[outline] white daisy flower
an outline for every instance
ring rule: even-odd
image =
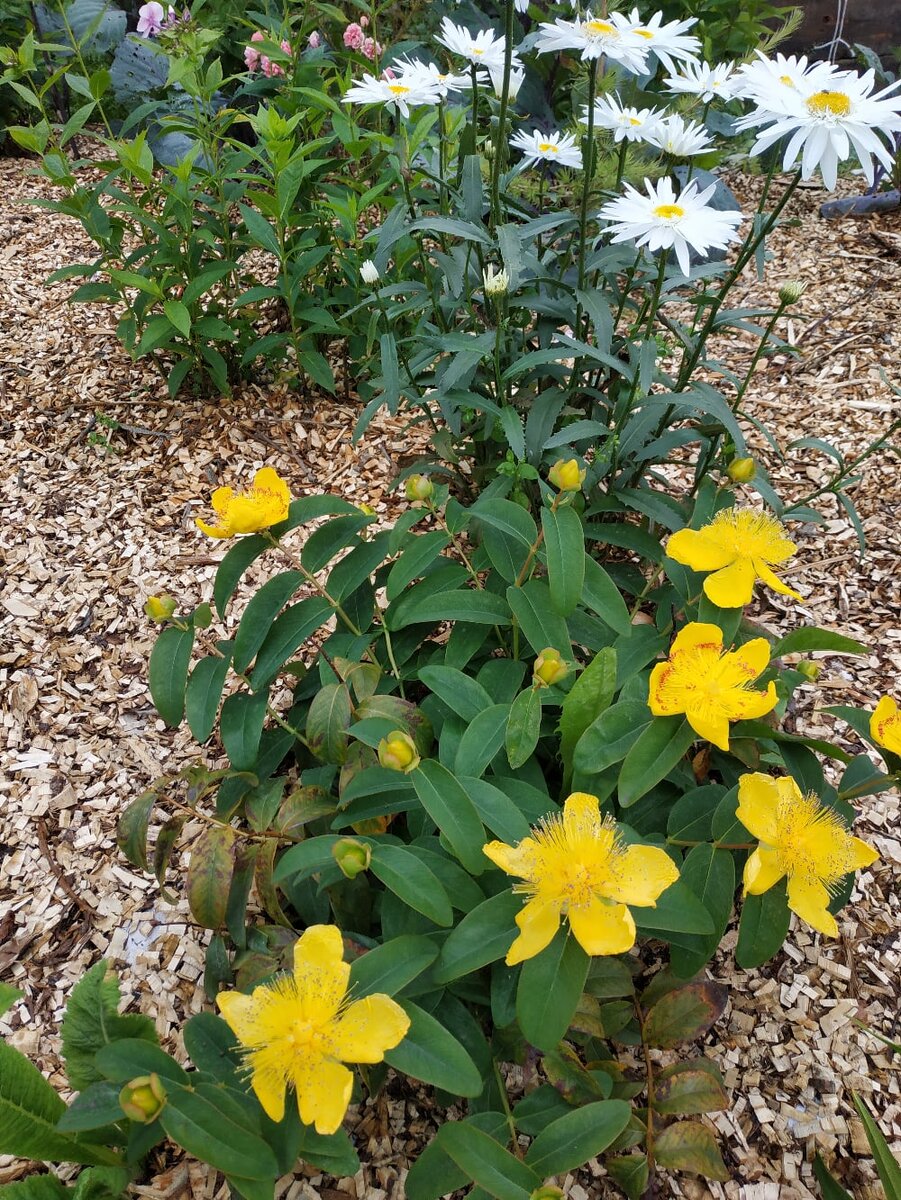
[[[650,54],[658,59],[669,72],[675,73],[676,68],[674,60],[683,61],[696,57],[701,52],[701,42],[696,36],[687,34],[687,30],[697,23],[697,17],[663,23],[663,14],[660,10],[647,20],[642,20],[637,8],[633,8],[628,18],[632,31],[647,42],[647,48]]]
[[[596,103],[594,110],[594,125],[598,128],[610,130],[614,133],[614,140],[618,143],[624,140],[631,142],[649,139],[657,123],[663,115],[662,110],[652,109],[641,109],[622,105],[617,95],[602,96]],[[588,123],[588,107],[583,104],[583,117],[579,119],[584,124]]]
[[[378,282],[380,278],[380,274],[375,264],[371,259],[366,259],[360,266],[360,275],[362,280],[367,284],[372,285]]]
[[[498,270],[494,265],[489,264],[483,274],[483,282],[485,294],[489,296],[498,296],[506,294],[509,289],[509,275],[505,269]]]
[[[634,74],[646,74],[648,48],[646,40],[635,33],[622,13],[613,13],[605,19],[593,17],[589,9],[582,20],[568,21],[558,17],[554,23],[542,23],[535,46],[538,53],[566,50],[578,50],[583,60],[597,59],[603,56],[620,63]]]
[[[530,165],[542,161],[552,162],[562,166],[582,169],[582,154],[573,136],[555,131],[544,135],[535,129],[531,135],[521,130],[510,139],[510,145],[524,152],[523,165]]]
[[[707,203],[714,193],[715,183],[699,192],[697,181],[691,180],[677,197],[671,179],[664,178],[655,183],[645,179],[646,196],[630,185],[624,185],[626,194],[604,205],[598,214],[600,219],[613,222],[607,231],[614,243],[631,242],[652,252],[674,250],[683,275],[690,276],[690,250],[706,257],[711,248],[724,249],[730,241],[738,240],[737,228],[744,217],[739,211],[722,211],[714,209]]]
[[[734,77],[735,63],[723,63],[711,65],[705,61],[684,61],[682,74],[672,74],[665,79],[666,87],[672,92],[695,95],[705,102],[718,98],[728,100],[734,96],[737,82]]]
[[[444,100],[451,92],[458,92],[472,87],[469,75],[443,73],[434,62],[427,63],[417,59],[401,58],[392,62],[392,67],[397,73],[399,82],[404,84],[415,83],[434,87],[439,97]]]
[[[405,117],[409,116],[411,107],[437,103],[440,97],[436,87],[424,79],[404,78],[387,79],[375,77],[369,73],[365,73],[362,81],[352,85],[344,94],[344,103],[371,104],[379,103],[397,110]]]
[[[821,61],[809,63],[807,57],[788,56],[778,53],[772,59],[760,51],[755,51],[756,60],[739,65],[735,94],[765,107],[773,107],[771,102],[775,101],[775,112],[781,108],[782,98],[786,89],[791,92],[810,90],[814,91],[828,88],[830,83],[855,73],[847,71],[841,71],[830,63]]]
[[[818,166],[827,190],[835,189],[839,162],[847,159],[853,150],[869,183],[874,181],[874,157],[888,170],[892,166],[893,154],[882,138],[901,130],[901,97],[891,95],[901,84],[900,80],[874,94],[875,74],[871,69],[861,76],[851,72],[826,80],[828,86],[822,88],[823,75],[811,76],[796,89],[781,88],[779,95],[736,123],[739,129],[769,124],[769,128],[759,133],[751,154],[763,152],[781,138],[788,136],[783,159],[784,170],[793,167],[800,154],[802,178],[809,179]]]
[[[514,55],[511,65],[511,69],[508,82],[508,98],[511,102],[516,99],[525,79],[525,69],[518,65],[519,61]],[[499,69],[491,68],[489,72],[494,92],[498,99],[502,98],[504,73],[503,66]]]
[[[530,0],[514,0],[514,7],[517,12],[524,13],[528,11]]]
[[[686,157],[703,153],[713,148],[714,142],[702,124],[688,121],[679,114],[670,114],[657,122],[647,135],[647,141],[669,154],[678,157]]]
[[[456,24],[444,17],[436,40],[453,53],[478,66],[503,69],[505,53],[505,40],[504,36],[496,37],[491,30],[483,30],[473,35],[464,27]]]

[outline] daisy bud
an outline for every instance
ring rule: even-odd
[[[122,1088],[119,1094],[119,1103],[126,1116],[131,1120],[141,1124],[149,1124],[156,1119],[166,1102],[166,1093],[157,1074],[153,1073],[149,1075],[136,1078]]]
[[[434,485],[428,477],[420,474],[413,474],[406,479],[404,489],[406,499],[410,501],[428,501],[434,494]]]
[[[738,483],[747,483],[755,477],[756,473],[756,464],[753,458],[749,457],[735,458],[729,463],[726,469],[727,474],[732,481]]]
[[[371,285],[376,284],[380,278],[380,274],[372,259],[367,259],[362,264],[360,268],[360,276],[364,283]]]
[[[377,750],[380,765],[388,769],[408,773],[416,768],[421,760],[414,741],[408,734],[402,731],[396,730],[380,741]]]
[[[343,875],[349,879],[353,879],[362,872],[368,869],[371,861],[371,847],[352,838],[342,838],[332,848],[332,854]]]
[[[533,682],[540,687],[555,685],[565,679],[569,672],[569,667],[555,648],[550,647],[543,650],[536,658],[533,670]]]
[[[575,458],[567,460],[558,460],[548,472],[548,481],[562,492],[580,490],[586,477],[586,469],[580,466],[579,461]]]
[[[779,288],[778,295],[780,303],[786,306],[796,303],[801,297],[807,289],[807,284],[798,280],[787,281]]]
[[[811,660],[802,660],[796,664],[795,669],[809,681],[814,683],[819,677],[822,669],[819,663]]]
[[[176,610],[176,600],[169,595],[162,596],[149,596],[145,604],[144,612],[151,620],[161,623],[171,618]]]
[[[497,270],[494,266],[489,264],[483,275],[484,289],[486,296],[498,297],[506,294],[509,289],[509,276],[505,269]]]

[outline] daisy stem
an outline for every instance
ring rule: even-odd
[[[583,145],[583,186],[580,209],[578,263],[578,289],[583,290],[585,281],[585,264],[587,240],[588,208],[592,178],[596,86],[597,82],[596,60],[589,60],[587,130]],[[578,337],[582,314],[581,303],[577,311],[575,326],[576,334]]]
[[[505,21],[505,49],[502,87],[498,119],[498,131],[495,146],[491,185],[491,199],[492,227],[496,228],[501,220],[500,187],[500,179],[504,163],[507,142],[506,127],[513,48],[514,14],[514,0],[506,0]]]
[[[624,136],[621,141],[618,155],[615,191],[618,193],[621,187],[626,163],[628,148],[628,141]]]

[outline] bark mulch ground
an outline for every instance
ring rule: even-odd
[[[169,902],[119,856],[113,839],[117,814],[151,779],[186,762],[194,750],[187,736],[164,729],[148,699],[145,665],[155,634],[141,611],[147,595],[168,591],[186,605],[208,598],[219,552],[192,525],[216,484],[242,484],[260,464],[276,464],[296,494],[329,489],[388,513],[396,502],[391,480],[412,443],[399,422],[378,421],[360,447],[351,443],[356,407],[327,397],[308,399],[274,385],[246,387],[228,401],[171,403],[161,380],[145,362],[132,363],[117,342],[112,317],[102,306],[68,306],[69,285],[42,286],[51,270],[89,256],[90,246],[74,223],[20,203],[42,188],[22,161],[0,159],[0,436],[4,448],[0,532],[0,976],[26,993],[0,1024],[3,1033],[63,1087],[57,1030],[66,997],[85,969],[103,955],[116,968],[129,1003],[152,1015],[171,1046],[184,1019],[204,1004],[201,981],[206,933],[193,926],[183,901]],[[858,831],[881,851],[840,918],[841,938],[830,942],[796,926],[783,953],[762,971],[738,971],[731,962],[732,932],[711,972],[731,985],[731,1006],[708,1040],[734,1094],[732,1111],[713,1116],[735,1181],[709,1185],[686,1175],[666,1181],[667,1194],[769,1200],[817,1195],[810,1162],[818,1149],[859,1200],[880,1194],[862,1130],[849,1100],[852,1088],[868,1099],[895,1150],[901,1145],[901,1078],[886,1049],[863,1025],[895,1038],[901,942],[897,874],[901,858],[898,794],[865,800]],[[809,289],[779,330],[791,347],[763,361],[748,392],[747,412],[768,426],[783,448],[798,437],[822,437],[855,455],[884,430],[901,405],[880,372],[897,381],[901,338],[901,214],[826,223],[817,214],[822,192],[802,188],[771,245],[775,255],[763,284],[749,274],[738,303],[767,304],[782,281],[801,278]],[[868,539],[862,562],[849,516],[828,499],[826,527],[795,527],[800,549],[792,579],[808,599],[804,606],[770,594],[755,615],[776,631],[809,622],[858,637],[872,649],[862,659],[821,655],[822,676],[803,692],[793,718],[805,733],[832,730],[824,705],[872,705],[884,691],[898,695],[901,664],[899,457],[883,453],[866,462],[853,492]],[[365,1164],[355,1179],[333,1180],[311,1172],[279,1181],[279,1197],[400,1197],[406,1166],[444,1115],[428,1097],[398,1085],[356,1113],[351,1125]],[[788,450],[782,462],[749,423],[750,445],[769,465],[777,488],[793,500],[825,482],[829,458],[811,449]],[[198,1164],[162,1158],[158,1176],[141,1192],[156,1197],[219,1195],[223,1181]],[[561,1181],[575,1200],[612,1194],[599,1166]],[[722,339],[721,356],[738,372],[749,363],[752,344],[741,335]],[[26,1175],[35,1165],[0,1158],[0,1183]],[[739,179],[736,188],[747,203],[760,182]],[[108,450],[95,443],[110,418]]]

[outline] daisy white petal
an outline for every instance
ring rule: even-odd
[[[524,166],[543,161],[551,162],[561,166],[582,169],[582,156],[574,136],[554,131],[546,135],[535,129],[531,134],[521,131],[513,135],[509,145],[524,152]]]
[[[667,153],[677,157],[686,157],[707,152],[713,147],[713,140],[701,124],[688,121],[678,114],[672,114],[657,121],[647,136],[647,140]]]
[[[403,117],[408,117],[411,107],[436,103],[440,97],[437,88],[424,80],[377,78],[366,72],[362,81],[352,85],[344,94],[344,103],[371,104],[379,103],[396,109]]]
[[[644,74],[647,69],[648,48],[645,39],[636,34],[622,13],[613,13],[607,18],[595,18],[589,9],[582,20],[568,21],[558,17],[553,24],[542,22],[535,45],[538,53],[572,50],[578,50],[583,61],[605,57],[619,63],[634,74]]]
[[[705,102],[709,102],[717,97],[724,100],[730,100],[736,92],[735,63],[725,63],[712,65],[704,61],[689,60],[684,62],[681,74],[672,74],[666,78],[665,83],[669,90],[677,93],[695,95]]]
[[[663,23],[663,13],[659,11],[647,20],[642,20],[637,8],[633,8],[628,18],[632,31],[647,42],[647,49],[651,56],[659,60],[670,73],[675,73],[676,69],[674,60],[681,61],[690,60],[701,52],[701,41],[694,35],[687,34],[687,30],[697,23],[697,17]]]
[[[594,127],[613,131],[616,143],[625,140],[632,142],[649,139],[662,115],[662,111],[655,109],[641,109],[622,105],[618,96],[611,95],[600,98],[597,102],[594,111]],[[587,124],[588,107],[583,105],[583,117],[579,119],[583,124]]]
[[[472,35],[465,27],[456,24],[446,17],[442,21],[436,40],[452,53],[478,66],[503,69],[506,41],[503,36],[497,37],[491,30],[483,30]]]

